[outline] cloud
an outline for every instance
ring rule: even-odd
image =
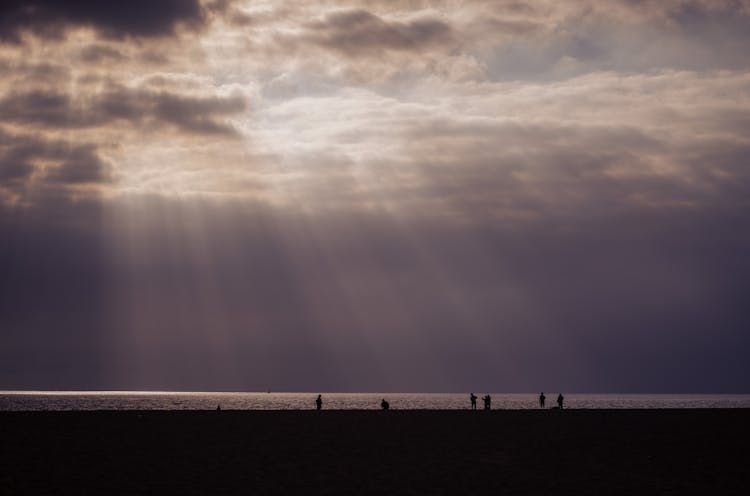
[[[344,5],[340,2],[325,2],[313,7],[286,1],[272,6],[249,4],[228,9],[226,22],[243,35],[244,48],[256,58],[272,60],[279,71],[305,66],[320,79],[340,78],[352,84],[406,82],[432,77],[469,81],[560,80],[597,71],[637,72],[668,69],[683,70],[729,69],[747,66],[747,51],[741,49],[750,39],[745,28],[750,10],[748,2],[704,2],[681,0],[670,2],[609,2],[607,6],[587,0],[546,4],[523,2],[362,2]],[[244,19],[240,27],[237,18]]]
[[[126,57],[121,52],[114,48],[104,45],[89,45],[80,51],[80,59],[84,62],[92,64],[100,63],[108,60],[123,61]]]
[[[593,204],[602,216],[622,211],[654,211],[681,208],[711,208],[714,203],[742,204],[742,194],[723,195],[724,188],[748,190],[742,171],[742,152],[748,145],[746,123],[727,108],[748,105],[747,75],[742,72],[699,75],[690,71],[665,73],[623,76],[615,73],[595,73],[561,82],[552,81],[473,85],[458,82],[436,87],[429,83],[411,84],[415,95],[431,93],[429,98],[405,100],[368,91],[343,91],[335,95],[291,99],[267,111],[263,129],[253,129],[256,142],[296,142],[295,148],[286,149],[283,172],[270,180],[307,205],[334,205],[338,202],[368,208],[377,201],[405,216],[433,216],[467,222],[515,222],[532,217],[590,212]],[[730,164],[707,158],[723,149],[738,158]]]
[[[387,21],[364,9],[349,9],[329,13],[320,20],[307,23],[301,36],[301,42],[314,44],[350,56],[358,56],[365,55],[376,56],[384,50],[405,51],[421,51],[432,47],[449,45],[453,40],[451,26],[442,20],[428,17],[417,18],[407,21]]]
[[[140,36],[152,37],[172,34],[178,24],[199,24],[205,19],[199,0],[165,0],[157,2],[138,0],[127,2],[101,2],[94,0],[79,0],[62,2],[55,0],[35,0],[31,1],[11,0],[2,2],[0,9],[0,39],[17,40],[21,31],[28,30],[37,34],[54,34],[69,26],[84,27],[92,27],[107,37]]]
[[[167,93],[161,93],[150,96],[154,116],[163,121],[176,125],[182,129],[198,133],[211,134],[232,134],[234,130],[230,125],[215,120],[217,116],[232,115],[246,110],[246,101],[240,97],[189,97],[174,95]]]
[[[246,107],[246,101],[239,96],[219,97],[197,96],[143,89],[130,89],[122,87],[113,87],[95,95],[76,98],[68,94],[54,91],[35,90],[27,92],[13,92],[0,100],[0,111],[7,122],[53,128],[80,128],[98,126],[124,121],[136,126],[141,125],[149,127],[153,124],[170,125],[182,131],[200,134],[216,134],[231,135],[235,132],[230,124],[222,121],[222,117],[242,112]]]
[[[96,149],[92,145],[73,147],[59,154],[55,154],[56,158],[62,158],[61,164],[48,170],[44,177],[45,182],[68,185],[105,183],[109,182],[108,168],[97,154]]]
[[[11,93],[0,100],[0,110],[7,122],[18,122],[24,124],[38,124],[56,127],[70,125],[74,127],[84,125],[88,122],[94,123],[91,119],[80,115],[73,106],[73,102],[68,95],[61,93],[49,93],[37,90],[23,93]]]
[[[76,196],[95,196],[105,187],[112,184],[111,166],[100,157],[97,145],[60,140],[50,140],[36,136],[4,132],[0,129],[0,202],[18,206],[34,206],[43,210],[48,206],[46,202],[51,198],[56,202]]]

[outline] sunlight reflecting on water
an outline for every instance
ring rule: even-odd
[[[312,393],[156,392],[71,392],[5,391],[0,393],[0,411],[79,410],[213,410],[219,405],[225,410],[305,410],[314,408],[316,395]],[[707,408],[750,408],[750,395],[667,395],[645,394],[574,394],[565,394],[565,408],[602,409]],[[387,399],[392,409],[469,409],[468,394],[394,393],[323,393],[323,409],[379,409],[381,399]],[[504,394],[492,393],[492,409],[539,409],[537,394]],[[553,405],[557,394],[547,392],[547,405]]]

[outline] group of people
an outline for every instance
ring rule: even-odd
[[[560,393],[557,398],[557,408],[562,409],[563,409],[564,400],[564,396]],[[539,400],[540,408],[545,408],[545,405],[546,397],[543,392],[541,394],[540,392]]]
[[[482,399],[484,403],[484,410],[491,410],[491,396],[488,394],[484,396],[483,395]],[[477,409],[477,401],[478,397],[472,392],[470,395],[470,403],[472,411]],[[539,403],[541,408],[545,408],[546,397],[542,391],[539,397]],[[560,393],[557,398],[558,409],[563,409],[564,396]]]
[[[482,397],[484,404],[484,410],[491,410],[491,395],[487,394]],[[471,409],[476,411],[477,405],[477,396],[472,392],[470,395]]]
[[[491,410],[491,402],[492,400],[490,394],[486,394],[482,399],[484,403],[484,410]],[[478,397],[472,392],[470,395],[471,410],[477,410],[477,401]],[[546,395],[542,392],[539,396],[539,402],[540,408],[545,408]],[[557,398],[557,408],[563,409],[564,397],[561,392]],[[315,401],[317,411],[322,409],[322,397],[319,393]],[[381,401],[381,409],[388,410],[390,406],[388,401],[383,398]]]

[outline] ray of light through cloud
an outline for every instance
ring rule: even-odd
[[[58,2],[39,0],[31,10],[18,0],[0,6],[0,293],[0,388],[91,388],[213,390],[417,390],[746,391],[750,280],[748,220],[750,211],[750,3],[743,0],[596,1],[204,1],[128,2],[128,8],[80,0],[62,10]]]

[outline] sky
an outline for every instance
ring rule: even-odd
[[[42,0],[0,2],[0,389],[73,389],[273,391],[750,392],[750,0],[464,0],[322,1],[184,0],[111,2]]]

